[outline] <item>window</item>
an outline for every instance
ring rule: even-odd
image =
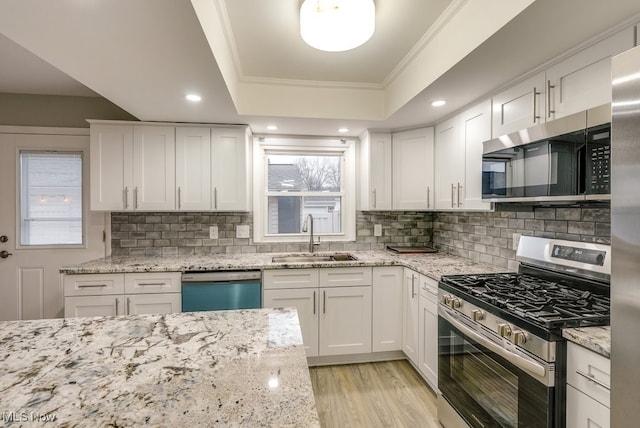
[[[78,245],[84,244],[83,233],[82,169],[83,155],[79,152],[47,152],[21,151],[19,156],[20,172],[20,244],[24,246]]]
[[[308,240],[308,233],[302,231],[307,216],[312,215],[315,236],[325,237],[323,241],[345,241],[354,239],[355,219],[354,175],[353,141],[339,140],[297,140],[259,139],[256,145],[254,188],[263,190],[254,192],[254,241],[259,242],[300,242]]]

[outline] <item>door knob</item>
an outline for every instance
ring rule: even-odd
[[[12,254],[5,250],[1,250],[3,251],[0,251],[0,258],[6,258],[12,255]]]
[[[3,235],[1,236],[0,237],[0,243],[6,243],[8,241],[8,237],[7,235]]]

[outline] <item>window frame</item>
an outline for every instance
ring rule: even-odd
[[[80,148],[73,149],[63,148],[48,149],[24,147],[16,147],[16,161],[16,210],[15,215],[16,231],[15,248],[21,250],[72,249],[84,249],[88,248],[88,207],[87,203],[88,199],[88,152]],[[81,177],[81,187],[82,203],[81,210],[82,216],[81,220],[82,242],[77,244],[58,244],[28,245],[22,244],[22,211],[23,207],[22,194],[22,178],[21,153],[46,153],[79,154],[81,157],[81,164],[82,168]]]
[[[341,196],[341,233],[319,233],[313,234],[319,238],[321,243],[330,242],[355,242],[356,214],[356,164],[355,153],[356,143],[355,139],[349,138],[344,139],[315,137],[254,136],[253,165],[253,207],[254,243],[301,243],[309,241],[309,233],[268,234],[268,197],[273,196]],[[342,157],[341,174],[341,187],[340,192],[305,191],[294,195],[276,191],[268,191],[268,181],[267,154],[275,154],[287,155],[320,155],[337,154]]]

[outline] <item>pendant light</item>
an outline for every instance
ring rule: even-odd
[[[375,6],[373,0],[304,0],[300,9],[300,30],[302,38],[308,45],[320,50],[332,52],[346,51],[360,46],[369,40],[375,31]]]

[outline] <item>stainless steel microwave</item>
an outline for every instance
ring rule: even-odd
[[[602,106],[483,142],[482,175],[482,200],[490,202],[567,201],[610,199],[610,128],[611,108],[610,103]]]

